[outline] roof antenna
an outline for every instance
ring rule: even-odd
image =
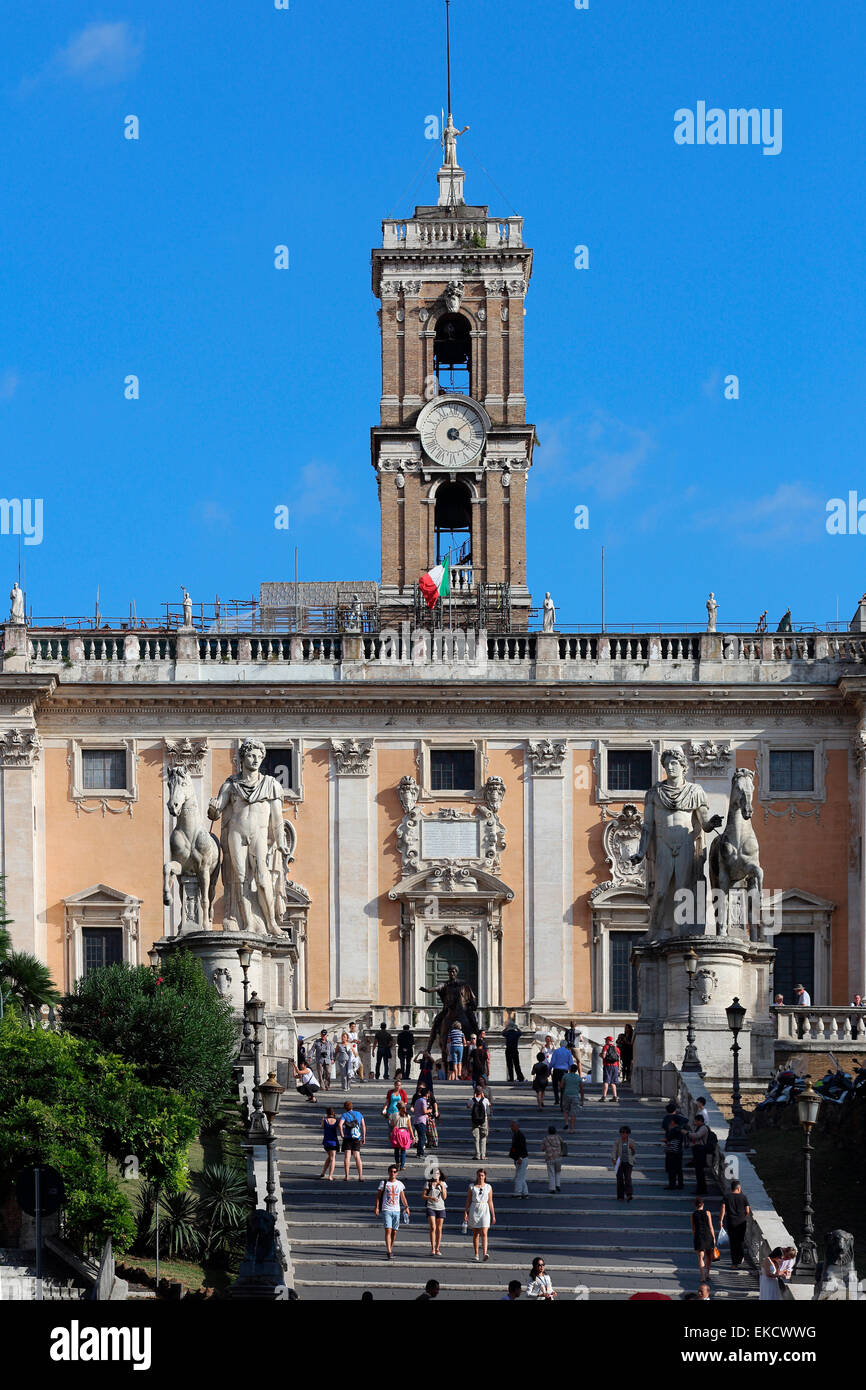
[[[438,202],[440,206],[456,206],[464,203],[463,190],[465,175],[459,164],[457,154],[457,139],[469,130],[469,125],[458,131],[453,120],[451,101],[450,4],[450,0],[445,0],[446,14],[446,45],[448,117],[442,133],[443,164],[437,176],[440,189]]]

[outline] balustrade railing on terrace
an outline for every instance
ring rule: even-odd
[[[481,249],[503,247],[513,248],[522,246],[522,217],[513,217],[504,219],[448,217],[437,216],[429,219],[388,219],[383,222],[383,249],[396,249],[439,246],[476,246]]]
[[[785,1042],[825,1045],[832,1044],[839,1048],[853,1045],[854,1049],[866,1051],[866,1008],[826,1005],[794,1006],[780,1005],[773,1008],[776,1017],[778,1041]]]

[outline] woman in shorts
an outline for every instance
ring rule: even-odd
[[[441,1256],[441,1241],[445,1217],[447,1194],[447,1187],[444,1173],[437,1167],[432,1170],[423,1190],[423,1198],[426,1204],[431,1246],[431,1256]]]
[[[463,1056],[466,1040],[459,1024],[455,1024],[450,1030],[448,1038],[448,1080],[459,1080],[462,1067]]]

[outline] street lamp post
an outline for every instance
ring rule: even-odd
[[[738,1035],[742,1028],[747,1009],[741,1005],[736,995],[733,1001],[726,1009],[728,1026],[733,1035],[733,1077],[732,1118],[725,1147],[727,1151],[743,1151],[747,1146],[745,1127],[745,1118],[741,1105],[741,1097],[739,1075],[739,1060],[740,1046],[738,1042]]]
[[[274,1121],[279,1109],[280,1099],[284,1089],[277,1081],[275,1072],[271,1071],[266,1082],[262,1083],[258,1088],[264,1113],[268,1127],[267,1150],[267,1183],[266,1210],[276,1217],[277,1208],[274,1152],[276,1141],[274,1130]]]
[[[248,942],[243,941],[238,948],[237,953],[243,974],[243,990],[244,1010],[243,1035],[238,1055],[238,1059],[241,1064],[248,1064],[254,1061],[253,1047],[250,1038],[251,1029],[248,1015],[249,993],[249,984],[248,973],[252,957],[252,951]]]
[[[688,980],[688,1014],[687,1043],[682,1066],[683,1071],[697,1071],[698,1075],[703,1075],[702,1069],[695,1045],[695,1036],[693,1024],[692,997],[694,985],[694,978],[697,968],[699,956],[691,949],[684,955],[684,962]]]
[[[816,1122],[822,1098],[813,1089],[808,1076],[806,1087],[797,1099],[799,1121],[804,1133],[804,1185],[803,1234],[799,1254],[799,1263],[805,1268],[814,1268],[817,1264],[817,1249],[814,1237],[814,1228],[811,1183],[811,1161],[812,1155],[811,1132]]]
[[[259,998],[256,992],[253,992],[248,1002],[247,1013],[253,1028],[253,1039],[252,1043],[254,1072],[253,1103],[248,1139],[250,1143],[267,1143],[268,1127],[263,1111],[260,1078],[259,1051],[262,1045],[259,1036],[259,1028],[264,1022],[266,1006],[264,1001]]]
[[[156,976],[160,962],[160,954],[154,946],[147,952],[148,962],[152,971]]]

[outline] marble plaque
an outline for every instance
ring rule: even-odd
[[[479,846],[479,826],[477,821],[452,821],[422,820],[422,844],[421,855],[422,859],[459,858],[476,859],[480,857]]]

